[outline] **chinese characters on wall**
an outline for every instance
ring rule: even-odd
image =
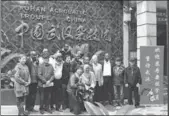
[[[145,46],[140,48],[140,65],[143,83],[141,87],[141,104],[149,104],[147,105],[154,104],[162,104],[163,102],[163,69],[164,47],[162,46]]]

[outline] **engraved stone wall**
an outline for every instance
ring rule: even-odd
[[[44,47],[48,48],[51,53],[55,53],[57,49],[61,49],[65,42],[70,44],[72,46],[79,44],[88,43],[89,45],[89,52],[91,55],[100,49],[109,52],[113,58],[118,55],[122,56],[123,45],[122,32],[122,21],[123,11],[122,4],[118,1],[31,1],[26,5],[21,5],[15,1],[2,1],[1,8],[2,17],[1,19],[2,27],[1,31],[2,35],[2,47],[12,50],[13,53],[18,52],[27,53],[31,50],[36,50],[41,52]]]

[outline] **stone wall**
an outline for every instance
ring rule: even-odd
[[[65,42],[69,43],[72,47],[78,44],[80,45],[85,43],[89,44],[89,52],[91,55],[100,49],[109,52],[113,58],[118,55],[122,56],[123,45],[122,34],[122,19],[123,14],[122,10],[122,4],[118,1],[29,1],[28,5],[20,4],[15,1],[2,1],[2,17],[1,19],[2,27],[1,31],[2,35],[2,47],[12,50],[13,53],[18,52],[27,53],[31,50],[36,50],[42,52],[42,48],[48,48],[51,53],[55,53],[57,49],[61,49]]]

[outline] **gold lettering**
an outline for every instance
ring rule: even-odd
[[[35,19],[35,15],[33,14],[31,14],[30,17],[33,21]]]
[[[75,14],[75,10],[74,11],[73,9],[72,14]]]
[[[69,9],[68,12],[68,14],[71,14],[72,12],[73,11]]]
[[[19,6],[19,11],[23,10],[24,8],[24,6]]]
[[[37,6],[36,11],[39,12],[41,11],[39,6],[38,8]]]
[[[55,13],[59,13],[58,9],[55,9]]]
[[[83,11],[83,14],[86,15],[86,11]]]
[[[71,22],[71,20],[69,16],[66,18],[68,22]]]
[[[54,12],[54,8],[52,6],[49,11],[50,12]]]
[[[35,9],[36,11],[35,6],[30,6],[30,9],[31,11],[35,11]]]
[[[25,18],[29,18],[29,14],[25,14]]]
[[[40,20],[41,15],[36,15],[36,19],[39,20]]]
[[[43,14],[42,16],[42,20],[46,18]]]
[[[41,7],[41,12],[45,12],[46,10],[46,8],[45,7]]]
[[[21,17],[21,19],[24,18],[24,14],[22,13],[20,13]]]
[[[23,9],[27,11],[30,10],[29,6],[24,6]]]

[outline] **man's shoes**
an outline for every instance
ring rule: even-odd
[[[23,114],[25,115],[23,116],[27,116],[31,113],[27,110],[25,110]]]
[[[139,108],[139,106],[137,105],[135,105],[135,108]]]
[[[68,105],[63,105],[63,110],[67,110],[65,109],[69,108]]]
[[[40,113],[43,114],[45,113],[44,110],[40,110]]]
[[[139,108],[139,105],[137,104],[136,103],[135,108]]]
[[[39,112],[37,110],[33,109],[31,109],[30,112]]]
[[[60,110],[58,111],[63,112],[63,109],[61,108],[58,109]]]
[[[45,111],[49,113],[52,114],[52,110],[48,109]]]
[[[117,104],[120,106],[121,106],[125,105],[122,103]]]
[[[73,112],[73,110],[74,109],[70,108],[70,112]]]
[[[109,101],[109,105],[113,105],[113,101]]]
[[[55,108],[56,111],[59,111],[59,107],[57,105]]]
[[[129,105],[133,105],[133,103],[129,103]]]
[[[54,106],[52,109],[51,107],[51,111],[54,112],[55,110]]]

